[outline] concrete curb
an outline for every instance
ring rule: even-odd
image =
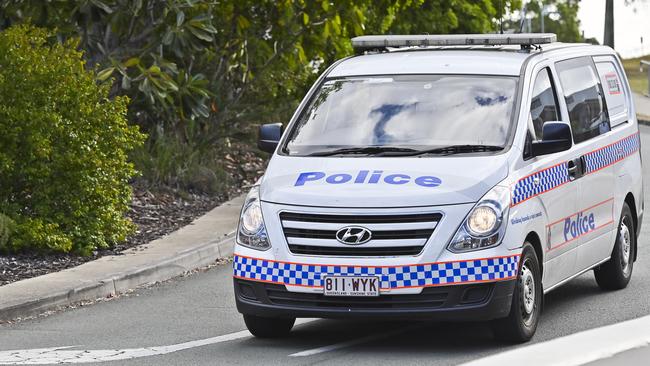
[[[159,281],[164,281],[180,275],[188,271],[208,265],[218,259],[232,254],[234,234],[244,196],[240,196],[216,208],[177,231],[155,241],[128,250],[117,256],[107,256],[70,269],[8,284],[0,287],[0,323],[36,315],[80,302],[113,296],[142,285]]]

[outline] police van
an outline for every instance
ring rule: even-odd
[[[630,89],[619,59],[611,47],[558,43],[554,34],[481,35],[364,36],[351,39],[357,55],[334,62],[316,81],[287,125],[271,124],[260,126],[259,148],[273,154],[265,173],[245,199],[238,228],[233,265],[236,302],[249,330],[258,338],[288,335],[296,318],[390,318],[489,321],[497,338],[521,343],[533,337],[543,307],[543,295],[591,269],[602,290],[622,289],[629,283],[637,253],[637,242],[644,208],[639,131]]]

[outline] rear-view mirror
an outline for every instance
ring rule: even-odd
[[[257,145],[259,149],[265,152],[272,153],[274,152],[279,142],[283,132],[283,128],[281,123],[273,123],[271,124],[264,124],[259,127],[259,136]]]
[[[571,148],[572,144],[572,135],[570,126],[566,123],[558,121],[544,123],[543,127],[542,140],[532,142],[532,147],[531,151],[533,156],[537,156],[550,154],[567,150]]]

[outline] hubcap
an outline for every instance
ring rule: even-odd
[[[522,296],[523,308],[527,316],[528,315],[532,314],[534,310],[535,300],[535,284],[533,274],[526,264],[522,268],[521,276],[522,286]]]
[[[618,241],[619,239],[619,245],[621,249],[621,267],[624,273],[627,275],[629,271],[630,267],[631,243],[631,236],[630,231],[625,221],[626,220],[622,220],[619,230]]]

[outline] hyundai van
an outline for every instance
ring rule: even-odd
[[[491,35],[362,36],[351,40],[357,55],[337,61],[324,72],[308,92],[288,124],[261,125],[259,147],[272,154],[266,173],[249,192],[241,212],[234,253],[234,287],[237,307],[251,333],[261,338],[288,335],[296,318],[392,318],[490,322],[496,338],[523,343],[534,335],[542,309],[544,294],[590,270],[603,290],[625,289],[633,270],[644,206],[639,131],[628,82],[616,52],[605,46],[558,43],[554,34]]]

